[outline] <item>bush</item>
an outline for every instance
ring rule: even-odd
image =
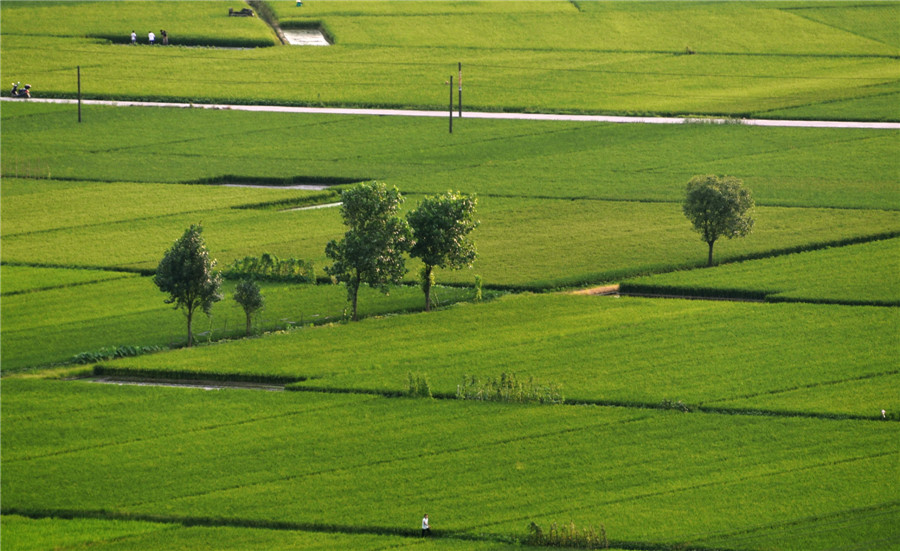
[[[294,258],[280,259],[276,256],[269,253],[265,253],[259,258],[249,256],[234,261],[222,272],[227,279],[243,279],[247,278],[270,281],[305,283],[316,284],[316,276],[313,263]]]
[[[72,362],[78,364],[87,364],[127,357],[133,357],[161,351],[167,349],[165,347],[153,345],[154,346],[127,346],[105,347],[95,351],[79,353],[72,358]]]
[[[520,381],[514,373],[508,373],[504,372],[499,379],[492,378],[485,381],[480,380],[473,376],[464,375],[462,382],[457,387],[457,399],[526,403],[564,403],[564,398],[558,386],[553,384],[546,385],[538,384],[531,377],[526,381]]]

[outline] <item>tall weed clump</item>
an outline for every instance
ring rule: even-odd
[[[82,352],[74,356],[71,361],[76,364],[86,364],[112,360],[117,358],[134,357],[157,352],[168,349],[165,347],[152,345],[150,346],[125,346],[105,347],[95,351]]]
[[[523,403],[539,403],[562,404],[565,400],[559,386],[552,383],[548,384],[538,384],[531,376],[526,380],[520,380],[515,373],[503,372],[500,377],[481,380],[474,376],[464,375],[462,381],[457,387],[457,399]]]
[[[599,532],[592,526],[586,529],[578,530],[573,522],[559,528],[554,522],[546,533],[537,523],[531,522],[528,535],[523,542],[528,545],[576,548],[583,549],[609,549],[609,544],[604,525],[601,523]]]
[[[433,396],[431,389],[426,377],[417,375],[414,376],[411,372],[407,374],[408,382],[408,387],[405,395],[411,397],[432,398]]]

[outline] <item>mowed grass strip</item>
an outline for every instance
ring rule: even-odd
[[[427,377],[434,392],[453,395],[465,374],[496,378],[503,372],[516,372],[520,378],[533,377],[539,383],[560,385],[566,399],[655,406],[666,400],[680,400],[692,405],[864,378],[884,405],[867,402],[841,405],[839,412],[880,418],[880,409],[900,410],[897,393],[880,383],[879,376],[897,372],[897,312],[887,308],[789,304],[751,304],[557,295],[521,295],[504,297],[485,305],[465,305],[428,315],[418,314],[274,337],[105,363],[106,367],[128,374],[178,372],[251,375],[306,376],[303,388],[404,391],[409,372]],[[810,411],[800,402],[787,410]],[[836,413],[826,406],[819,414]]]
[[[898,131],[800,128],[763,128],[738,125],[625,125],[563,122],[463,120],[449,136],[444,121],[417,118],[310,115],[172,109],[85,107],[85,123],[78,125],[74,106],[6,103],[2,113],[5,130],[18,138],[2,142],[2,169],[4,177],[22,176],[129,182],[184,182],[230,175],[251,178],[331,177],[357,181],[379,178],[405,192],[438,193],[451,189],[486,195],[664,201],[682,201],[686,183],[696,174],[729,174],[743,179],[759,205],[900,209]],[[230,203],[247,191],[212,192]],[[143,200],[136,197],[124,212],[131,212],[151,199],[150,193]],[[171,212],[167,194],[158,191],[161,205]],[[279,191],[259,192],[277,196]]]
[[[77,354],[119,346],[183,346],[186,341],[186,324],[184,314],[164,302],[167,297],[153,283],[152,278],[131,275],[119,279],[52,288],[3,297],[2,366],[5,372],[71,361]],[[343,320],[348,305],[344,286],[271,283],[262,282],[260,286],[265,302],[264,309],[252,317],[253,333],[302,327]],[[223,300],[214,304],[210,316],[195,316],[194,332],[200,343],[245,336],[245,312],[233,299],[234,281],[226,281],[222,288]],[[421,290],[414,286],[394,287],[388,296],[368,287],[361,289],[359,302],[360,314],[366,316],[424,310],[424,297]],[[434,291],[438,306],[471,299],[474,293],[472,289],[440,286]],[[24,278],[43,276],[45,269],[21,268],[12,273]],[[68,270],[74,273],[99,273],[83,270]],[[8,266],[3,266],[3,278],[7,277]],[[485,298],[492,296],[494,292],[486,291]]]
[[[896,458],[897,423],[744,417],[588,407],[550,407],[306,394],[112,387],[82,383],[15,380],[9,386],[28,397],[5,405],[4,414],[15,421],[4,431],[16,444],[14,458],[4,457],[3,489],[8,510],[48,514],[58,510],[105,511],[113,515],[157,515],[175,520],[197,518],[229,524],[278,522],[366,531],[414,531],[422,513],[428,511],[437,534],[475,534],[507,538],[522,535],[531,519],[543,525],[563,517],[581,526],[604,524],[611,540],[671,545],[713,538],[724,548],[745,548],[738,534],[836,515],[866,519],[858,510],[887,507],[886,523],[897,519],[889,473]],[[126,414],[108,407],[48,419],[28,413],[28,404],[53,401],[62,414],[115,394],[133,400]],[[49,432],[41,456],[30,454],[24,433]],[[783,530],[783,543],[803,547],[804,538]],[[845,532],[820,539],[831,544],[848,541]],[[217,411],[220,406],[250,413],[232,417]],[[865,535],[854,529],[849,540],[858,542]],[[93,440],[79,442],[85,426]],[[106,473],[117,472],[115,482]]]
[[[714,268],[675,272],[633,279],[624,282],[622,290],[626,292],[664,294],[708,295],[721,297],[762,296],[771,301],[833,302],[900,306],[900,281],[896,278],[900,270],[900,239],[889,239],[881,241],[845,246],[718,266]]]

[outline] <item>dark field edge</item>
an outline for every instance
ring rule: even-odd
[[[138,382],[166,384],[175,384],[187,382],[202,382],[230,384],[252,383],[274,385],[284,385],[284,390],[290,392],[306,392],[324,394],[350,394],[376,396],[386,398],[423,399],[419,397],[412,397],[402,390],[342,387],[322,387],[305,384],[310,378],[227,373],[135,369],[109,367],[103,364],[96,364],[93,369],[93,377],[119,378],[126,382]],[[879,421],[900,421],[900,417],[891,414],[886,420],[876,415],[847,414],[826,412],[809,412],[752,408],[718,407],[689,404],[668,400],[653,402],[575,398],[566,400],[563,404],[542,404],[486,401],[490,403],[504,403],[510,406],[590,406],[653,410],[669,410],[686,414],[696,412],[710,414],[767,417],[788,417],[826,420]],[[452,392],[433,392],[432,400],[461,400]]]
[[[0,265],[23,267],[46,268],[53,268],[79,270],[92,270],[136,274],[143,276],[152,276],[156,273],[155,269],[134,268],[111,266],[73,265],[46,263],[35,263],[29,262],[7,261],[0,261]],[[69,285],[63,285],[58,288],[71,286]],[[35,289],[39,291],[45,289]],[[28,290],[27,293],[33,290]]]
[[[80,519],[130,521],[145,522],[192,527],[222,527],[310,532],[351,535],[395,536],[422,539],[421,530],[417,528],[403,528],[387,526],[367,526],[349,525],[219,517],[204,517],[146,514],[107,510],[88,510],[3,507],[0,511],[4,515],[17,515],[36,520],[51,519],[73,520]],[[611,540],[609,542],[609,548],[633,551],[734,551],[720,546],[712,547],[696,546],[685,543],[664,543]],[[523,526],[522,537],[498,534],[483,534],[437,529],[431,529],[431,538],[450,539],[478,542],[491,542],[513,544],[523,544],[528,528]]]
[[[308,377],[296,376],[290,377],[286,376],[231,373],[223,374],[212,372],[201,372],[186,370],[175,371],[155,370],[135,370],[111,367],[102,364],[98,364],[93,367],[93,375],[97,377],[109,377],[126,379],[131,381],[158,382],[175,383],[188,381],[198,383],[202,382],[225,383],[254,383],[272,385],[285,385],[305,381]]]
[[[630,283],[621,283],[617,294],[636,297],[655,298],[721,300],[774,303],[794,303],[852,306],[900,307],[900,300],[850,300],[819,298],[785,297],[773,296],[778,290],[765,291],[695,287],[687,287]]]
[[[163,47],[161,36],[157,36],[157,41],[153,48],[170,48],[179,46],[186,47],[229,48],[259,48],[274,47],[280,45],[278,40],[269,40],[253,38],[220,38],[213,36],[174,35],[169,37],[169,45]],[[132,46],[130,36],[126,34],[101,34],[87,34],[85,38],[107,42],[112,44]],[[147,38],[146,34],[139,38],[140,46],[150,47],[146,42]]]

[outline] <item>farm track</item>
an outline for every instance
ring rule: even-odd
[[[750,126],[776,127],[864,129],[900,130],[900,122],[825,121],[809,120],[737,119],[685,117],[638,117],[620,116],[487,112],[465,112],[462,118],[475,119],[554,121],[636,124],[738,124]],[[101,100],[82,100],[81,104],[123,107],[164,107],[263,112],[306,114],[320,114],[366,116],[392,116],[441,118],[448,117],[448,111],[385,109],[296,107],[271,105],[233,105]],[[25,101],[42,103],[77,104],[77,99],[33,98]],[[1,101],[24,101],[5,97]],[[459,118],[458,114],[454,113],[453,118]]]

